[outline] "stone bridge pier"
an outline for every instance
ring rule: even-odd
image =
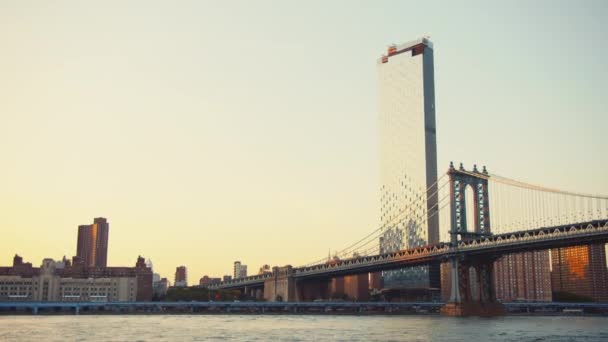
[[[296,299],[295,279],[293,277],[293,270],[292,266],[286,266],[282,267],[274,267],[272,276],[264,281],[263,298],[267,301],[273,302],[278,301],[295,301]]]
[[[454,255],[449,261],[450,272],[449,273],[449,282],[450,296],[448,301],[441,309],[441,313],[448,316],[497,316],[505,314],[504,306],[496,300],[493,281],[493,270],[494,258],[479,258],[475,260],[466,260]]]

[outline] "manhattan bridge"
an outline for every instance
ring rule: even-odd
[[[322,258],[300,266],[275,267],[272,273],[241,278],[212,285],[211,289],[239,289],[248,294],[270,300],[311,301],[317,298],[328,298],[328,285],[334,277],[375,273],[418,266],[445,264],[450,284],[449,299],[441,310],[446,315],[490,315],[501,314],[503,310],[494,293],[493,278],[493,264],[503,256],[515,253],[608,242],[608,196],[572,192],[530,184],[488,172],[484,166],[481,171],[475,166],[470,170],[451,164],[448,170],[443,174],[425,191],[426,196],[415,196],[414,200],[387,221],[354,243],[336,252],[333,260]],[[394,230],[407,231],[407,224],[423,225],[434,220],[439,224],[439,242],[403,249],[387,251],[379,241]],[[413,210],[422,206],[426,210]]]

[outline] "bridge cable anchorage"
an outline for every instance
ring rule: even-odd
[[[424,194],[428,194],[429,192],[435,190],[431,194],[426,196],[427,197],[422,196],[415,202],[410,205],[409,208],[402,208],[397,215],[396,215],[376,229],[361,239],[343,249],[336,252],[335,255],[339,257],[343,257],[356,252],[361,248],[368,245],[372,242],[377,242],[377,240],[389,226],[393,225],[398,219],[402,219],[406,214],[412,215],[411,210],[415,205],[420,205],[425,203],[427,199],[436,195],[450,182],[447,180],[440,186],[436,186],[447,176],[447,172],[440,176],[437,180],[424,191]],[[428,213],[436,209],[445,198],[441,198],[435,205],[425,210],[425,215],[426,220],[436,215],[434,214],[429,217]],[[323,258],[312,262],[308,263],[300,267],[306,267],[323,263],[328,259]],[[437,212],[442,209],[440,207]],[[397,224],[401,224],[400,220]]]

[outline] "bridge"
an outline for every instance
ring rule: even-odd
[[[235,279],[211,285],[210,289],[239,289],[254,297],[263,297],[269,301],[282,300],[299,302],[328,297],[328,284],[333,279],[344,276],[364,275],[363,280],[369,279],[367,275],[389,270],[415,266],[444,264],[449,267],[450,299],[442,308],[442,312],[449,315],[495,315],[504,311],[504,307],[497,302],[493,290],[493,263],[505,255],[522,252],[608,242],[608,197],[564,191],[525,183],[488,173],[485,168],[480,172],[476,166],[469,172],[461,165],[457,169],[451,164],[447,172],[423,193],[427,210],[422,214],[413,212],[410,208],[402,208],[389,224],[380,227],[365,237],[337,253],[333,260],[321,259],[302,266],[275,267],[271,273]],[[442,242],[393,251],[385,251],[378,241],[387,231],[406,224],[424,224],[438,219]],[[414,208],[421,203],[411,203]],[[426,202],[427,197],[435,200]],[[471,268],[475,275],[471,277]]]

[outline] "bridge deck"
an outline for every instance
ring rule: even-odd
[[[592,243],[603,243],[608,242],[608,220],[596,220],[581,223],[513,232],[482,237],[465,241],[461,241],[455,246],[445,243],[420,247],[379,255],[368,256],[343,260],[334,264],[321,264],[293,269],[293,277],[299,279],[317,277],[328,277],[369,272],[373,272],[445,261],[452,255],[472,256],[483,254],[490,254],[497,256],[531,250],[538,250]],[[237,288],[247,286],[261,286],[266,279],[273,278],[272,274],[249,277],[209,286],[213,289],[222,289]]]

